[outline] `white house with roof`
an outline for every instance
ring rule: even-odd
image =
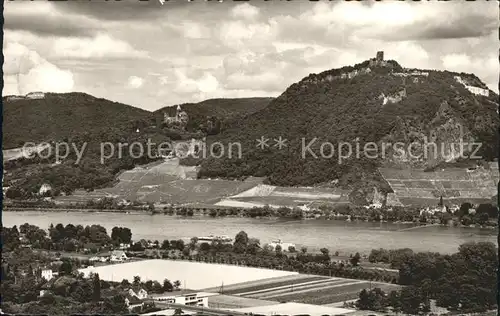
[[[135,308],[140,307],[142,307],[144,303],[142,300],[137,297],[133,295],[128,294],[125,298],[125,300],[124,298],[125,304],[129,310],[130,311],[131,311]]]
[[[138,299],[143,300],[147,298],[148,298],[148,293],[145,289],[141,288],[135,291],[132,288],[128,290],[128,295],[135,297]]]
[[[116,250],[117,251],[112,251],[109,259],[110,259],[111,262],[120,262],[128,260],[128,258],[125,253],[126,252],[122,251]]]
[[[52,270],[50,269],[42,269],[41,272],[41,277],[48,281],[52,279],[54,275]]]
[[[49,184],[45,183],[40,187],[39,192],[39,194],[42,195],[52,190],[52,188]]]

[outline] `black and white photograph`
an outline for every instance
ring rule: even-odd
[[[474,1],[180,0],[83,0],[53,1],[3,0],[2,169],[2,255],[0,315],[116,315],[391,316],[496,316],[499,309],[499,133],[500,13],[498,1]]]

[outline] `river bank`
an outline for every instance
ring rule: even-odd
[[[162,241],[165,239],[174,240],[203,235],[223,235],[234,236],[241,231],[246,231],[249,235],[259,239],[262,244],[269,243],[276,239],[295,244],[297,249],[307,247],[309,251],[318,251],[325,246],[332,253],[339,252],[341,256],[350,255],[353,251],[368,255],[372,249],[383,248],[387,249],[410,248],[416,251],[437,251],[443,253],[455,253],[459,245],[469,241],[487,241],[496,242],[496,230],[488,229],[461,227],[435,226],[403,231],[399,230],[416,226],[412,224],[354,221],[350,222],[320,219],[312,220],[300,220],[235,217],[227,217],[213,218],[209,216],[193,216],[193,217],[149,215],[140,212],[127,214],[111,212],[78,212],[8,211],[3,213],[3,226],[8,227],[30,223],[46,230],[51,225],[61,224],[102,225],[110,232],[113,227],[130,227],[133,231],[133,240],[141,239]]]
[[[73,208],[38,208],[30,207],[26,208],[16,207],[8,207],[3,210],[3,212],[39,212],[62,213],[74,212],[75,213],[111,213],[131,215],[164,216],[174,217],[179,219],[186,218],[200,217],[217,218],[249,218],[240,213],[214,217],[200,210],[196,211],[191,215],[178,215],[173,213],[155,212],[144,210],[130,210],[108,209],[97,210],[95,209]],[[436,226],[449,227],[453,225],[450,223],[446,224],[436,223],[421,223],[417,221],[400,221],[372,220],[360,219],[346,220],[345,216],[326,218],[320,216],[318,217],[313,217],[297,219],[298,220],[320,220],[344,222],[354,222],[385,223],[405,225],[411,225],[409,227],[404,228],[400,231],[417,229],[427,227]],[[466,228],[476,228],[492,230],[496,230],[498,226],[490,226],[466,225],[458,224],[453,227]],[[283,219],[280,217],[275,217],[271,216],[261,217],[255,217],[255,219],[261,219],[278,220]]]

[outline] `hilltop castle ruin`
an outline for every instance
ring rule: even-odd
[[[164,114],[164,123],[168,125],[177,124],[181,125],[185,125],[186,124],[188,120],[188,116],[186,112],[181,109],[180,105],[177,106],[177,107],[175,116],[169,116],[165,111]]]

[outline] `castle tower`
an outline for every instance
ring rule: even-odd
[[[180,120],[180,118],[182,110],[180,106],[181,105],[178,105],[176,111],[176,121],[179,122]]]
[[[378,51],[376,55],[376,60],[379,62],[384,60],[384,52],[382,51]]]

